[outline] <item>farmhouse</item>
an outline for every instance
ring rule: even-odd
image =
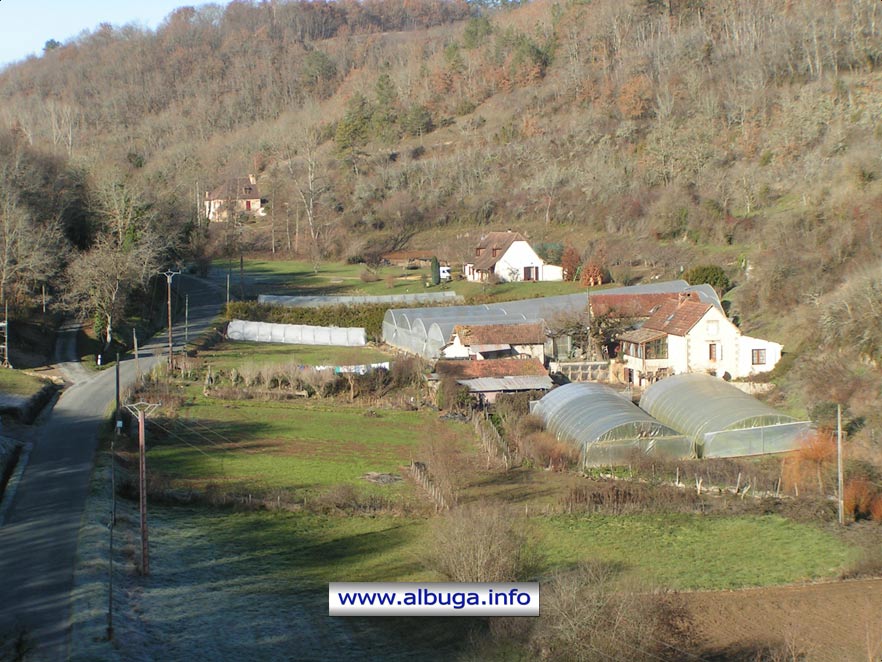
[[[626,382],[641,386],[669,375],[698,372],[724,378],[743,378],[757,373],[771,371],[781,356],[782,344],[743,335],[719,307],[701,300],[696,293],[684,292],[673,299],[663,302],[640,328],[619,334],[617,338],[621,343],[621,355],[624,360]]]
[[[482,360],[507,357],[534,358],[545,364],[545,344],[547,340],[544,324],[540,322],[517,324],[459,325],[455,326],[448,345],[442,349],[442,357],[449,359],[463,359]]]
[[[505,232],[491,232],[482,238],[474,250],[474,262],[464,264],[463,271],[468,281],[487,281],[492,274],[501,281],[563,281],[563,271],[561,266],[547,264],[541,259],[523,236],[519,233],[510,230]]]
[[[262,202],[254,174],[247,177],[232,178],[212,191],[205,193],[204,208],[205,216],[212,221],[228,221],[233,214],[264,215]]]

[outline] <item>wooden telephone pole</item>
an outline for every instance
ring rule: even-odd
[[[134,415],[138,416],[139,442],[139,507],[140,513],[141,547],[142,574],[146,576],[149,572],[148,537],[147,519],[146,468],[145,421],[147,415],[155,410],[160,405],[142,402],[127,404],[126,408]]]
[[[167,278],[167,298],[168,320],[168,346],[169,354],[168,358],[169,372],[173,367],[173,337],[172,316],[171,293],[171,286],[173,277],[180,274],[180,271],[166,270],[168,271],[162,272]]]

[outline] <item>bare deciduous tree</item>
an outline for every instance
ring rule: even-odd
[[[322,223],[319,217],[323,199],[330,187],[327,174],[321,163],[318,151],[322,141],[319,123],[304,121],[283,149],[288,168],[304,210],[311,242],[310,247],[311,256],[316,272],[323,253],[328,223]]]

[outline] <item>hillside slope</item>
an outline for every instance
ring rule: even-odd
[[[537,242],[572,244],[584,259],[604,263],[617,280],[675,276],[696,263],[719,263],[737,286],[729,298],[744,330],[784,342],[791,355],[780,379],[788,405],[813,410],[831,399],[803,388],[827,368],[814,357],[831,352],[844,356],[842,379],[853,385],[844,398],[851,406],[855,432],[879,425],[877,360],[882,354],[874,314],[841,325],[843,297],[870,311],[882,298],[859,284],[880,265],[878,216],[882,206],[882,75],[882,9],[876,0],[649,1],[535,2],[495,12],[465,2],[379,0],[371,3],[243,2],[176,11],[156,32],[106,26],[0,73],[0,123],[21,146],[66,162],[95,192],[124,188],[181,226],[195,221],[202,193],[233,175],[254,172],[269,203],[267,224],[298,223],[307,254],[344,257],[397,247],[434,248],[452,261],[464,260],[473,239],[488,228],[516,227]],[[266,229],[248,225],[220,237],[221,249],[267,249]],[[69,230],[78,250],[89,249],[89,241]],[[191,250],[209,250],[202,244],[189,228]]]

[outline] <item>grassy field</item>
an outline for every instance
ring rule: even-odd
[[[640,576],[657,584],[679,589],[728,589],[779,584],[833,577],[858,553],[833,536],[814,527],[795,523],[777,516],[712,517],[699,515],[671,515],[585,516],[552,517],[538,523],[544,532],[549,561],[555,565],[567,565],[580,558],[592,558],[619,563]]]
[[[46,383],[46,381],[13,369],[0,369],[0,393],[5,394],[28,397],[38,392]]]
[[[337,484],[356,485],[369,492],[392,497],[401,497],[412,492],[411,484],[403,481],[381,487],[361,478],[369,472],[398,474],[433,438],[457,441],[449,423],[438,419],[437,413],[384,410],[371,411],[339,404],[322,402],[245,400],[232,402],[207,399],[200,395],[183,410],[171,436],[164,436],[160,429],[149,453],[151,467],[180,486],[197,487],[212,483],[257,493],[279,491],[289,494],[318,494]]]
[[[257,366],[266,366],[273,365],[286,366],[291,364],[310,366],[324,365],[328,366],[373,364],[390,361],[393,357],[389,354],[372,347],[341,347],[310,345],[301,345],[226,341],[206,350],[201,350],[198,355],[215,369],[229,370],[234,367],[238,368],[247,363]]]
[[[311,263],[304,261],[260,260],[250,259],[244,261],[244,269],[251,294],[353,295],[383,295],[442,291],[451,290],[469,300],[490,301],[502,301],[573,293],[586,290],[579,283],[567,282],[535,282],[503,283],[492,285],[455,279],[434,287],[425,287],[424,279],[430,283],[430,272],[428,268],[409,270],[393,266],[380,267],[375,272],[378,278],[375,282],[364,282],[360,276],[367,271],[364,264],[322,263],[316,273]],[[213,267],[219,271],[227,271],[227,262],[217,261]],[[237,278],[238,270],[234,269],[232,273],[233,283]]]

